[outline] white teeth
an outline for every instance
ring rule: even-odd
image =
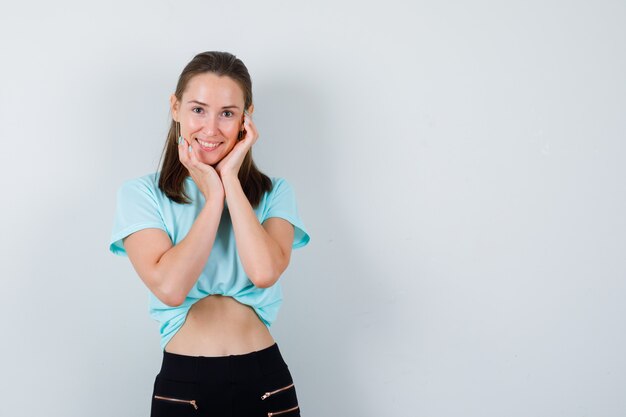
[[[198,141],[202,146],[210,148],[213,148],[219,145],[219,143],[213,143],[213,144],[199,140]]]

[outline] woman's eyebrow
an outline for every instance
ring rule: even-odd
[[[194,103],[207,107],[211,107],[207,104],[196,100],[191,100],[187,102],[190,103]],[[229,105],[227,106],[223,106],[222,109],[234,108],[239,109],[239,107],[235,105]]]

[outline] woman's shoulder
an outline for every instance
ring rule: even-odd
[[[267,204],[281,200],[295,198],[295,191],[290,180],[282,176],[268,176],[271,180],[271,189],[265,193],[263,201]]]
[[[120,192],[127,191],[127,192],[134,191],[141,191],[155,195],[159,194],[160,190],[158,186],[159,176],[160,172],[154,172],[141,175],[123,180],[119,187]]]
[[[265,192],[265,196],[270,198],[276,194],[281,192],[283,190],[287,189],[291,189],[291,185],[288,180],[284,177],[280,176],[272,176],[268,175],[271,181],[271,188]]]
[[[285,185],[289,186],[290,184],[288,180],[284,177],[280,176],[269,176],[270,179],[272,184],[272,190],[273,192],[274,188],[279,187]]]
[[[158,172],[153,172],[144,174],[126,179],[122,181],[122,184],[138,184],[149,186],[157,186],[159,178],[160,171],[156,171]]]

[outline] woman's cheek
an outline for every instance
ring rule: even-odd
[[[190,120],[187,125],[188,127],[188,134],[190,135],[195,132],[201,129],[201,124],[194,120]]]
[[[236,123],[229,123],[229,124],[223,127],[222,131],[227,134],[229,138],[236,137],[238,131],[238,127]]]

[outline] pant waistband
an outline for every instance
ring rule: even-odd
[[[276,342],[270,347],[244,354],[212,357],[184,355],[163,351],[163,358],[159,376],[168,379],[191,382],[233,382],[254,380],[287,367]]]

